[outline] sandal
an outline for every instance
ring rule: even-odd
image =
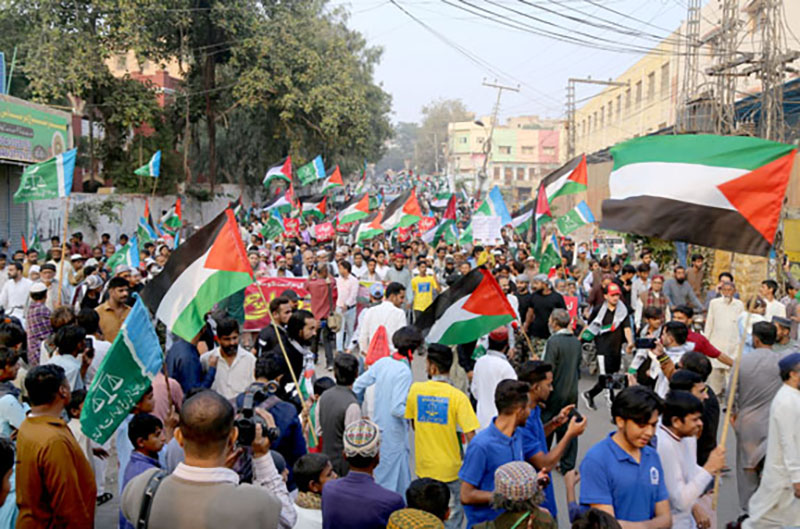
[[[99,496],[98,496],[96,500],[97,506],[101,506],[109,501],[113,498],[112,494],[106,492]]]

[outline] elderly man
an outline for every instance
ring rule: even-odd
[[[758,487],[764,467],[764,459],[766,454],[770,404],[781,386],[778,367],[779,355],[772,350],[777,334],[775,326],[771,323],[762,321],[754,324],[752,333],[754,350],[742,357],[738,383],[734,400],[732,423],[737,439],[737,484],[741,511],[747,512],[749,500]]]
[[[772,348],[774,352],[778,353],[782,356],[792,352],[797,352],[800,347],[797,342],[791,338],[791,332],[792,322],[789,318],[785,318],[777,316],[772,316],[772,322],[776,327],[777,331],[776,342]]]
[[[753,529],[796,526],[800,518],[800,430],[797,425],[800,421],[800,353],[795,352],[784,357],[778,364],[782,384],[770,405],[766,455],[763,478],[758,489],[751,498],[749,504],[749,518],[744,522],[743,529]]]
[[[721,296],[710,301],[708,307],[708,311],[705,324],[704,333],[712,345],[730,357],[735,357],[739,335],[737,323],[739,317],[745,309],[743,302],[734,298],[735,290],[735,284],[729,281],[722,281],[718,288]],[[708,382],[716,394],[720,394],[724,389],[730,367],[716,359],[712,359],[712,372]]]

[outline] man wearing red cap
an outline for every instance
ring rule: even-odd
[[[619,303],[621,295],[620,287],[615,283],[609,283],[605,289],[605,302],[593,310],[589,318],[590,323],[583,332],[580,338],[584,341],[594,341],[595,344],[600,375],[595,386],[588,391],[583,393],[584,402],[590,409],[596,409],[594,398],[604,389],[608,390],[607,396],[610,404],[613,400],[612,375],[619,372],[621,365],[623,343],[627,343],[626,351],[629,355],[634,349],[634,341],[630,323],[631,317],[624,303]]]
[[[492,420],[497,414],[497,409],[494,402],[496,388],[499,382],[505,379],[517,380],[517,376],[506,355],[508,350],[508,328],[504,326],[496,329],[488,335],[488,348],[487,353],[476,361],[471,386],[471,391],[477,402],[477,415],[481,430],[486,428],[490,425]]]

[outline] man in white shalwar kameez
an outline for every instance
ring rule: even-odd
[[[762,479],[759,487],[750,499],[749,506],[750,517],[744,522],[743,529],[761,529],[800,526],[800,426],[800,353],[791,353],[780,360],[779,367],[783,383],[774,398],[770,407],[766,457]]]

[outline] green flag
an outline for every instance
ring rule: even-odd
[[[267,240],[273,239],[284,233],[284,225],[280,216],[276,210],[273,210],[272,214],[270,214],[266,222],[262,228],[261,231],[262,236]]]
[[[152,381],[161,369],[163,358],[163,354],[148,312],[140,298],[138,297],[115,339],[99,366],[96,374],[86,396],[80,419],[81,429],[86,436],[100,444],[108,440],[151,385]]]
[[[158,178],[160,174],[161,152],[159,149],[151,158],[148,163],[139,168],[134,171],[134,174],[141,176],[146,176],[151,177]]]
[[[41,199],[67,197],[71,192],[77,149],[73,149],[42,162],[26,167],[22,174],[19,188],[14,195],[14,203],[23,203]]]
[[[545,249],[540,259],[539,273],[548,274],[551,268],[555,267],[561,264],[561,258],[555,237],[553,235],[550,242]]]
[[[307,185],[312,183],[319,179],[324,178],[326,175],[321,155],[318,155],[309,163],[300,167],[297,171],[298,178],[302,186],[303,185]]]
[[[116,267],[122,264],[135,268],[139,266],[139,253],[137,240],[137,236],[132,236],[129,241],[112,255],[107,262],[107,266],[113,273]]]

